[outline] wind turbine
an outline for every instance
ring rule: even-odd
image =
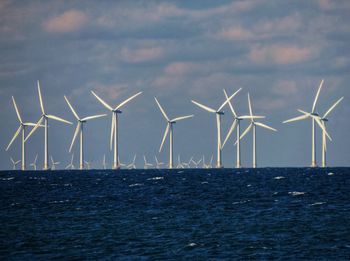
[[[182,163],[181,164],[180,154],[178,154],[178,162],[176,168],[179,169],[181,168],[182,170],[184,167]]]
[[[91,92],[103,106],[112,112],[111,132],[110,141],[110,148],[112,151],[112,144],[114,140],[114,154],[113,165],[113,169],[117,169],[121,167],[120,166],[118,160],[118,114],[122,113],[121,108],[130,101],[142,93],[143,92],[139,92],[125,100],[118,105],[114,108],[113,108],[109,105],[96,94],[95,92],[91,91]]]
[[[198,168],[198,165],[201,163],[202,159],[201,157],[201,159],[197,161],[197,162],[192,159],[192,162],[195,166],[195,168]]]
[[[321,118],[322,124],[324,127],[325,130],[326,128],[326,123],[329,121],[327,117],[334,108],[342,101],[344,97],[342,97],[334,103]],[[322,156],[322,167],[326,167],[327,166],[326,159],[326,133],[327,132],[323,131],[322,139],[323,143]]]
[[[253,168],[255,168],[257,167],[257,163],[256,144],[256,126],[257,126],[274,131],[278,131],[277,130],[267,125],[260,122],[255,121],[256,116],[253,115],[253,114],[250,97],[249,92],[248,94],[248,101],[250,116],[250,120],[251,122],[240,138],[241,139],[251,130],[249,129],[253,129]]]
[[[37,124],[28,122],[23,122],[19,111],[14,98],[12,95],[12,99],[13,103],[17,116],[18,119],[20,123],[20,125],[14,135],[7,147],[6,150],[7,152],[8,150],[14,141],[20,133],[22,131],[22,154],[22,158],[21,162],[22,162],[21,166],[22,170],[25,170],[26,168],[26,161],[25,138],[25,130],[27,126],[34,126]]]
[[[11,156],[10,159],[13,165],[13,170],[16,170],[16,165],[22,161],[20,160],[16,161],[15,162]]]
[[[37,170],[36,163],[37,163],[38,155],[37,153],[33,163],[30,164],[30,166],[32,166],[34,170]]]
[[[74,158],[74,153],[72,153],[71,160],[71,162],[67,165],[65,169],[72,169],[70,170],[75,169],[74,162],[73,164]]]
[[[165,165],[164,164],[163,162],[159,162],[156,156],[155,155],[156,168],[159,169],[160,169],[161,165]]]
[[[61,162],[56,162],[54,161],[52,155],[51,158],[50,156],[52,165],[51,170],[56,170],[56,165],[59,165],[60,163]]]
[[[151,163],[147,162],[145,155],[143,155],[144,163],[144,169],[148,169],[153,166]]]
[[[231,101],[228,101],[229,106],[231,111],[233,115],[233,121],[228,133],[223,143],[222,148],[223,148],[233,132],[236,127],[236,144],[235,142],[236,148],[236,168],[240,168],[241,166],[241,159],[240,140],[240,127],[241,123],[240,122],[245,119],[252,119],[252,117],[256,119],[261,118],[266,118],[263,116],[257,116],[245,115],[241,116],[237,115],[237,114],[232,105]],[[230,99],[229,98],[225,89],[224,92],[226,99]]]
[[[127,169],[136,169],[135,161],[136,159],[136,155],[135,153],[133,160],[130,164],[127,165]]]
[[[320,117],[315,111],[318,98],[322,87],[324,82],[324,80],[322,79],[315,97],[312,108],[311,112],[306,112],[301,110],[297,110],[302,113],[302,115],[282,122],[285,123],[302,120],[309,118],[311,118],[312,122],[312,154],[311,167],[315,167],[317,166],[316,159],[316,144],[315,139],[316,135],[315,130],[315,121],[319,126],[325,133],[330,140],[332,140],[331,139],[323,125],[320,119]]]
[[[165,130],[163,138],[160,146],[159,153],[161,152],[164,142],[169,132],[170,132],[169,139],[169,145],[170,143],[169,150],[169,168],[172,169],[173,167],[173,124],[174,124],[178,121],[193,117],[194,115],[181,116],[170,120],[169,118],[160,104],[156,98],[155,99],[155,100],[160,110],[167,122],[167,126]]]
[[[44,108],[40,87],[40,84],[38,80],[37,83],[39,97],[42,114],[39,120],[31,131],[25,139],[25,143],[29,138],[37,129],[41,124],[44,120],[45,135],[45,139],[44,156],[44,165],[43,169],[47,171],[49,167],[48,160],[48,120],[50,119],[58,121],[69,124],[73,124],[72,123],[68,121],[53,115],[46,114]]]
[[[91,166],[92,162],[90,161],[84,161],[87,166],[87,169],[90,170],[91,168]]]
[[[68,105],[71,110],[77,121],[77,125],[71,144],[69,150],[70,153],[71,151],[75,141],[78,134],[80,134],[80,166],[79,166],[81,170],[84,169],[84,144],[83,127],[86,122],[92,119],[94,119],[106,116],[106,114],[97,115],[91,116],[86,117],[81,119],[76,112],[70,103],[66,96],[64,96],[65,99]]]
[[[104,153],[102,164],[104,171],[106,168],[106,156]]]
[[[217,162],[216,166],[217,168],[221,168],[223,167],[221,157],[222,150],[221,137],[221,116],[224,115],[224,111],[222,110],[225,105],[241,90],[241,88],[238,90],[227,99],[225,101],[220,107],[216,110],[193,100],[190,101],[199,107],[211,113],[215,113],[216,117],[217,133]]]

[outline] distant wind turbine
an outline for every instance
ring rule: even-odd
[[[37,166],[36,165],[38,157],[38,154],[36,154],[36,156],[33,162],[33,163],[30,164],[30,166],[32,166],[34,170],[37,170]]]
[[[199,107],[211,113],[215,113],[216,117],[217,133],[217,160],[216,167],[219,168],[223,168],[221,156],[222,152],[221,135],[221,116],[224,115],[224,111],[222,110],[227,103],[241,90],[241,88],[238,90],[222,103],[220,107],[216,110],[193,100],[190,101]]]
[[[59,165],[61,163],[59,162],[55,162],[52,156],[50,157],[51,159],[51,163],[52,165],[51,170],[56,170],[56,165]]]
[[[317,166],[316,159],[316,144],[315,140],[316,136],[315,129],[315,121],[319,126],[322,130],[323,130],[327,137],[331,140],[331,139],[323,125],[320,119],[320,116],[315,112],[316,108],[316,106],[320,92],[324,82],[322,79],[314,100],[311,112],[306,112],[301,110],[297,110],[302,113],[302,115],[285,121],[282,123],[287,123],[295,121],[303,120],[309,118],[311,118],[312,122],[312,152],[311,167],[315,167]]]
[[[176,168],[179,169],[183,169],[184,167],[182,163],[181,164],[180,154],[178,154],[178,159],[177,157],[178,161]]]
[[[106,155],[104,154],[102,163],[103,169],[106,169]]]
[[[112,145],[114,140],[114,148],[113,169],[117,169],[120,168],[118,160],[119,153],[118,148],[118,114],[122,113],[121,108],[130,101],[142,93],[143,92],[139,92],[125,100],[118,105],[114,108],[113,108],[109,105],[96,94],[95,92],[91,91],[91,92],[103,106],[112,112],[111,134],[110,139],[110,148],[112,151]]]
[[[262,118],[266,118],[263,116],[257,116],[245,115],[241,116],[237,115],[237,114],[232,105],[231,101],[228,101],[229,106],[231,111],[233,115],[233,121],[228,133],[223,143],[222,148],[223,148],[233,132],[236,127],[236,143],[235,141],[236,149],[236,168],[240,168],[241,166],[241,158],[240,139],[240,127],[241,123],[240,122],[245,119],[252,119],[252,117],[255,119]],[[224,92],[226,99],[230,99],[229,98],[227,94],[225,89]]]
[[[71,160],[69,164],[67,165],[65,169],[72,169],[70,170],[75,169],[74,162],[73,164],[74,160],[74,153],[72,153]]]
[[[78,134],[80,134],[80,166],[79,166],[81,170],[84,169],[84,144],[83,127],[86,122],[92,119],[94,119],[106,116],[106,114],[97,115],[91,116],[86,117],[81,119],[76,112],[69,101],[65,95],[64,97],[69,107],[77,121],[77,125],[71,144],[69,150],[70,153],[71,151],[75,141]]]
[[[153,165],[151,163],[147,162],[146,157],[147,156],[143,155],[144,163],[144,169],[148,169],[152,167]]]
[[[169,118],[160,104],[156,98],[155,99],[155,100],[160,110],[167,122],[167,126],[165,130],[163,138],[160,146],[159,153],[161,152],[164,142],[168,134],[169,133],[170,133],[169,138],[169,168],[172,169],[173,167],[173,124],[174,124],[178,121],[193,117],[195,115],[190,115],[177,117],[172,119],[169,119]]]
[[[14,158],[10,157],[10,159],[13,165],[13,170],[16,170],[16,165],[20,163],[22,161],[20,160],[16,161],[12,159]]]
[[[267,125],[260,122],[255,121],[256,116],[253,115],[253,114],[250,97],[249,92],[248,95],[248,101],[250,116],[251,123],[243,133],[241,137],[239,138],[241,139],[251,130],[249,129],[253,129],[253,168],[255,168],[257,167],[257,163],[256,144],[256,126],[262,127],[273,131],[277,131],[277,130]]]
[[[44,108],[40,87],[40,84],[38,80],[37,83],[39,97],[41,110],[42,111],[42,115],[39,120],[31,131],[25,139],[25,143],[29,138],[37,129],[41,124],[44,120],[45,135],[45,139],[44,156],[44,165],[43,169],[46,170],[49,168],[48,161],[48,120],[50,119],[58,121],[69,124],[73,124],[72,123],[68,121],[53,115],[46,114]]]
[[[135,154],[132,162],[126,166],[128,170],[129,169],[136,169],[135,160],[136,162],[136,154]]]
[[[21,166],[22,170],[25,170],[26,168],[26,161],[25,138],[25,130],[27,126],[34,126],[37,124],[28,122],[23,122],[19,111],[14,98],[12,95],[12,99],[13,103],[20,125],[14,135],[7,147],[6,150],[7,151],[11,146],[14,141],[20,133],[22,130],[22,139],[21,141],[22,145],[21,150],[22,148],[22,158],[21,162],[22,162]]]
[[[165,164],[164,163],[159,161],[155,155],[156,168],[159,169],[162,167],[160,166]]]

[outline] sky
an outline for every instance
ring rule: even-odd
[[[169,145],[167,141],[162,152],[158,153],[166,123],[154,100],[156,96],[170,117],[194,114],[193,118],[178,122],[174,127],[174,153],[187,162],[192,155],[197,160],[204,155],[207,159],[216,154],[216,129],[215,116],[190,103],[191,99],[217,109],[224,101],[223,88],[230,94],[241,87],[242,91],[232,100],[238,114],[248,114],[247,93],[251,95],[254,114],[267,116],[262,122],[277,129],[277,133],[258,128],[257,133],[258,167],[275,166],[280,167],[309,166],[311,161],[311,119],[283,125],[282,121],[299,115],[297,108],[310,111],[320,80],[325,79],[316,110],[321,116],[340,96],[345,98],[330,115],[327,129],[333,140],[328,143],[328,166],[349,166],[350,152],[349,90],[350,48],[350,1],[313,0],[307,1],[297,0],[275,1],[259,0],[237,1],[216,0],[186,1],[23,1],[1,0],[0,8],[0,170],[13,168],[9,158],[20,159],[20,138],[6,153],[5,149],[19,125],[11,99],[14,95],[24,121],[36,122],[41,115],[36,83],[39,79],[47,113],[76,122],[63,97],[67,96],[80,117],[106,113],[108,117],[89,121],[85,128],[85,158],[96,168],[100,168],[104,153],[110,166],[112,154],[109,150],[110,114],[91,94],[91,89],[113,106],[139,91],[144,92],[125,106],[119,118],[120,161],[128,164],[137,153],[137,167],[143,167],[143,154],[154,163],[154,155],[167,163]],[[49,154],[61,164],[57,168],[63,168],[69,163],[71,156],[68,151],[76,126],[49,121]],[[32,162],[38,152],[38,167],[43,167],[44,133],[41,128],[26,142],[28,163]],[[242,141],[242,165],[249,168],[252,163],[252,135],[248,134]],[[225,167],[233,167],[235,162],[235,148],[232,137],[223,149],[223,163]],[[226,106],[222,121],[222,138],[224,139],[232,122],[232,114]],[[317,127],[317,162],[321,163],[321,131]],[[76,166],[78,166],[78,147],[76,142],[74,149]],[[249,125],[247,121],[242,123],[242,131]]]

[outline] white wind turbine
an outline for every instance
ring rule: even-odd
[[[135,154],[132,162],[126,166],[128,170],[129,169],[136,169],[135,160],[136,162],[136,154]]]
[[[16,161],[12,159],[14,158],[10,157],[10,159],[13,165],[13,170],[16,170],[16,165],[20,163],[22,161],[20,160]]]
[[[148,169],[152,167],[153,165],[151,163],[147,162],[146,157],[147,156],[143,155],[144,163],[144,169]]]
[[[241,166],[241,159],[240,140],[240,127],[241,123],[240,122],[245,119],[257,119],[266,118],[263,116],[257,116],[245,115],[241,116],[237,115],[237,114],[232,105],[231,101],[228,101],[229,106],[231,111],[233,115],[233,121],[228,133],[223,143],[222,148],[223,148],[233,132],[236,127],[236,143],[235,141],[236,149],[236,168],[240,168]],[[227,100],[229,98],[225,90],[224,89],[224,93]]]
[[[102,164],[104,171],[106,168],[106,156],[104,153]]]
[[[164,163],[159,161],[158,160],[156,156],[155,155],[156,168],[159,169],[162,167],[160,166],[165,164]]]
[[[92,169],[91,168],[91,166],[92,162],[90,161],[85,161],[87,160],[84,161],[86,165],[88,170]]]
[[[167,126],[165,130],[163,138],[160,146],[159,153],[161,152],[164,142],[169,132],[169,168],[172,169],[173,167],[173,124],[174,124],[178,121],[193,117],[195,115],[190,115],[177,117],[173,119],[169,119],[169,118],[160,104],[156,98],[155,99],[155,100],[160,110],[167,122]]]
[[[32,166],[34,170],[37,170],[37,166],[36,165],[38,157],[38,154],[36,154],[36,156],[33,162],[33,163],[30,164],[30,166]]]
[[[12,99],[13,103],[20,125],[14,135],[7,147],[6,150],[7,152],[8,150],[14,141],[20,133],[22,130],[22,138],[21,142],[22,144],[21,150],[22,148],[21,155],[22,153],[22,158],[21,162],[22,162],[21,166],[22,170],[25,170],[26,168],[26,161],[25,138],[25,130],[27,126],[34,126],[37,124],[28,122],[23,122],[19,111],[14,98],[12,95]]]
[[[241,139],[251,130],[249,129],[253,129],[253,168],[255,168],[257,167],[257,163],[256,144],[256,126],[262,127],[273,131],[277,131],[277,130],[267,125],[260,122],[255,121],[256,116],[253,115],[253,114],[250,97],[249,92],[248,94],[248,103],[249,107],[250,117],[251,122],[240,138]]]
[[[47,171],[49,167],[48,160],[48,120],[50,119],[58,121],[69,124],[73,124],[72,123],[68,121],[53,115],[46,114],[44,108],[40,87],[40,84],[38,80],[37,83],[39,97],[42,114],[39,120],[31,131],[25,139],[25,143],[29,138],[36,130],[41,124],[44,120],[45,135],[45,139],[44,156],[44,165],[43,169]]]
[[[182,170],[184,167],[184,166],[181,162],[180,156],[178,153],[178,159],[177,157],[178,161],[176,168],[179,169],[181,168]]]
[[[319,117],[323,127],[322,132],[322,167],[326,167],[327,165],[326,161],[327,141],[326,123],[329,121],[327,117],[334,108],[342,101],[344,97],[342,97],[336,101],[326,112],[322,117]],[[309,113],[299,110],[305,115],[310,116]]]
[[[297,110],[302,113],[302,115],[285,121],[282,123],[285,123],[302,120],[309,118],[311,118],[312,122],[312,154],[311,167],[315,167],[317,166],[316,159],[316,144],[315,140],[316,136],[315,131],[315,121],[319,126],[325,133],[330,140],[332,140],[331,139],[323,125],[320,119],[320,116],[315,112],[316,106],[317,101],[322,87],[324,82],[322,79],[314,100],[311,112],[306,112],[301,110]]]
[[[326,130],[326,123],[329,121],[327,117],[332,110],[342,101],[344,97],[341,97],[340,99],[333,104],[321,118],[322,124],[323,125],[325,130]],[[326,131],[323,130],[322,135],[323,133],[322,138],[323,145],[322,148],[322,167],[326,167],[327,166],[326,157],[326,149],[327,151],[326,144]]]
[[[217,133],[217,162],[216,167],[219,168],[223,167],[221,157],[222,150],[221,137],[221,116],[224,115],[224,111],[222,111],[222,110],[227,103],[241,90],[241,88],[238,90],[227,99],[225,101],[217,110],[214,109],[199,103],[193,100],[190,101],[199,107],[211,113],[215,113],[216,117]]]
[[[197,162],[192,159],[192,162],[195,166],[195,168],[198,168],[199,165],[202,161],[202,157],[201,159],[197,161]]]
[[[69,164],[67,165],[65,169],[71,169],[71,170],[75,169],[74,162],[73,164],[74,160],[74,153],[72,153],[71,160]]]
[[[77,121],[77,125],[71,144],[69,150],[70,153],[71,151],[75,141],[78,134],[80,134],[80,166],[79,166],[81,170],[84,169],[84,142],[83,127],[86,122],[90,120],[106,116],[106,114],[97,115],[85,117],[81,119],[76,112],[70,103],[66,96],[64,96],[65,99],[68,105],[71,110]]]
[[[59,162],[55,162],[52,156],[50,157],[51,159],[51,163],[52,165],[51,170],[56,170],[56,165],[59,165],[61,163]]]
[[[114,140],[114,148],[113,169],[117,169],[121,167],[118,161],[119,152],[118,151],[118,114],[122,113],[121,108],[130,101],[142,93],[143,92],[139,92],[125,100],[118,105],[114,108],[113,108],[109,105],[96,94],[95,92],[91,91],[91,92],[97,99],[102,105],[112,112],[111,132],[110,141],[110,148],[112,151],[112,144]]]

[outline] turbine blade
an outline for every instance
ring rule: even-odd
[[[237,95],[237,94],[241,89],[242,88],[239,89],[234,93],[227,99],[225,101],[219,108],[217,111],[221,111],[224,106],[229,102],[230,102],[232,98],[236,95]]]
[[[21,124],[15,133],[13,137],[8,145],[6,149],[7,152],[8,150],[14,141],[20,133],[20,132],[22,128]]]
[[[70,153],[71,151],[75,141],[80,129],[81,124],[82,123],[78,122],[76,129],[74,133],[74,134],[69,150]]]
[[[29,126],[33,127],[36,126],[36,123],[32,123],[28,122],[29,123],[23,123],[24,126]],[[43,127],[43,125],[38,126],[41,127]]]
[[[98,100],[99,100],[101,104],[111,111],[113,111],[113,108],[100,98],[95,92],[91,91],[91,92],[97,99]]]
[[[89,120],[98,118],[107,116],[107,114],[103,114],[99,115],[89,116],[82,119],[82,121],[88,121]]]
[[[236,118],[237,116],[237,115],[231,103],[231,101],[228,102],[228,103],[231,111]],[[229,98],[225,89],[224,90],[223,89],[226,100],[230,99]]]
[[[245,115],[243,116],[239,116],[240,119],[262,119],[267,117],[265,116],[253,116],[255,115],[251,116],[249,115]]]
[[[229,130],[228,134],[227,134],[225,139],[222,145],[222,147],[223,149],[227,141],[231,135],[235,128],[237,124],[237,120],[234,120]]]
[[[162,149],[163,145],[169,131],[170,125],[169,123],[168,123],[165,131],[163,137],[160,147],[159,152],[160,153]]]
[[[47,118],[51,119],[65,123],[70,124],[72,125],[73,123],[69,121],[63,119],[59,117],[52,115],[47,115]]]
[[[110,150],[112,150],[113,142],[113,136],[115,129],[115,120],[114,113],[112,113],[111,129],[110,140]]]
[[[259,122],[255,122],[256,125],[261,127],[274,131],[278,131],[276,129],[269,126],[265,124]]]
[[[295,121],[303,120],[309,117],[309,115],[302,115],[297,117],[284,121],[283,122],[283,123],[287,123]]]
[[[250,115],[252,118],[253,115],[251,103],[250,96],[249,92],[248,94],[248,102]]]
[[[171,122],[174,122],[189,118],[193,117],[195,115],[186,115],[188,116],[183,116],[172,119]]]
[[[65,99],[73,114],[77,120],[81,120],[80,119],[78,115],[70,103],[66,96],[64,96]]]
[[[209,107],[199,103],[193,100],[191,100],[191,102],[203,109],[210,112],[215,113],[216,113],[216,110],[213,109]]]
[[[298,109],[298,111],[305,115],[311,116],[311,114],[307,112],[300,109]]]
[[[322,87],[324,82],[324,80],[322,79],[317,92],[313,105],[312,110],[311,112],[314,113],[317,101]]]
[[[42,117],[41,117],[36,124],[29,134],[27,136],[25,139],[25,143],[29,138],[36,130],[41,124],[44,118]]]
[[[158,101],[156,97],[155,96],[155,100],[161,112],[167,121],[170,121],[164,110]]]
[[[319,117],[312,117],[314,118],[316,122],[322,130],[323,131],[324,131],[329,140],[332,141],[331,137],[330,136],[326,130],[326,129],[322,123]]]
[[[37,86],[38,90],[39,98],[41,109],[43,114],[45,114],[44,107],[44,106],[41,93],[39,79],[37,82]]]
[[[326,118],[333,109],[342,101],[344,97],[342,97],[334,103],[327,111],[323,116],[323,118]]]
[[[132,96],[121,103],[114,109],[117,110],[119,109],[133,99],[142,93],[143,92],[138,92],[138,93]]]
[[[15,110],[18,118],[20,122],[21,124],[22,122],[22,120],[17,106],[15,100],[13,96],[12,95],[12,99]]]
[[[253,123],[250,123],[250,124],[242,134],[240,137],[241,140],[248,132],[249,132],[253,125]]]

